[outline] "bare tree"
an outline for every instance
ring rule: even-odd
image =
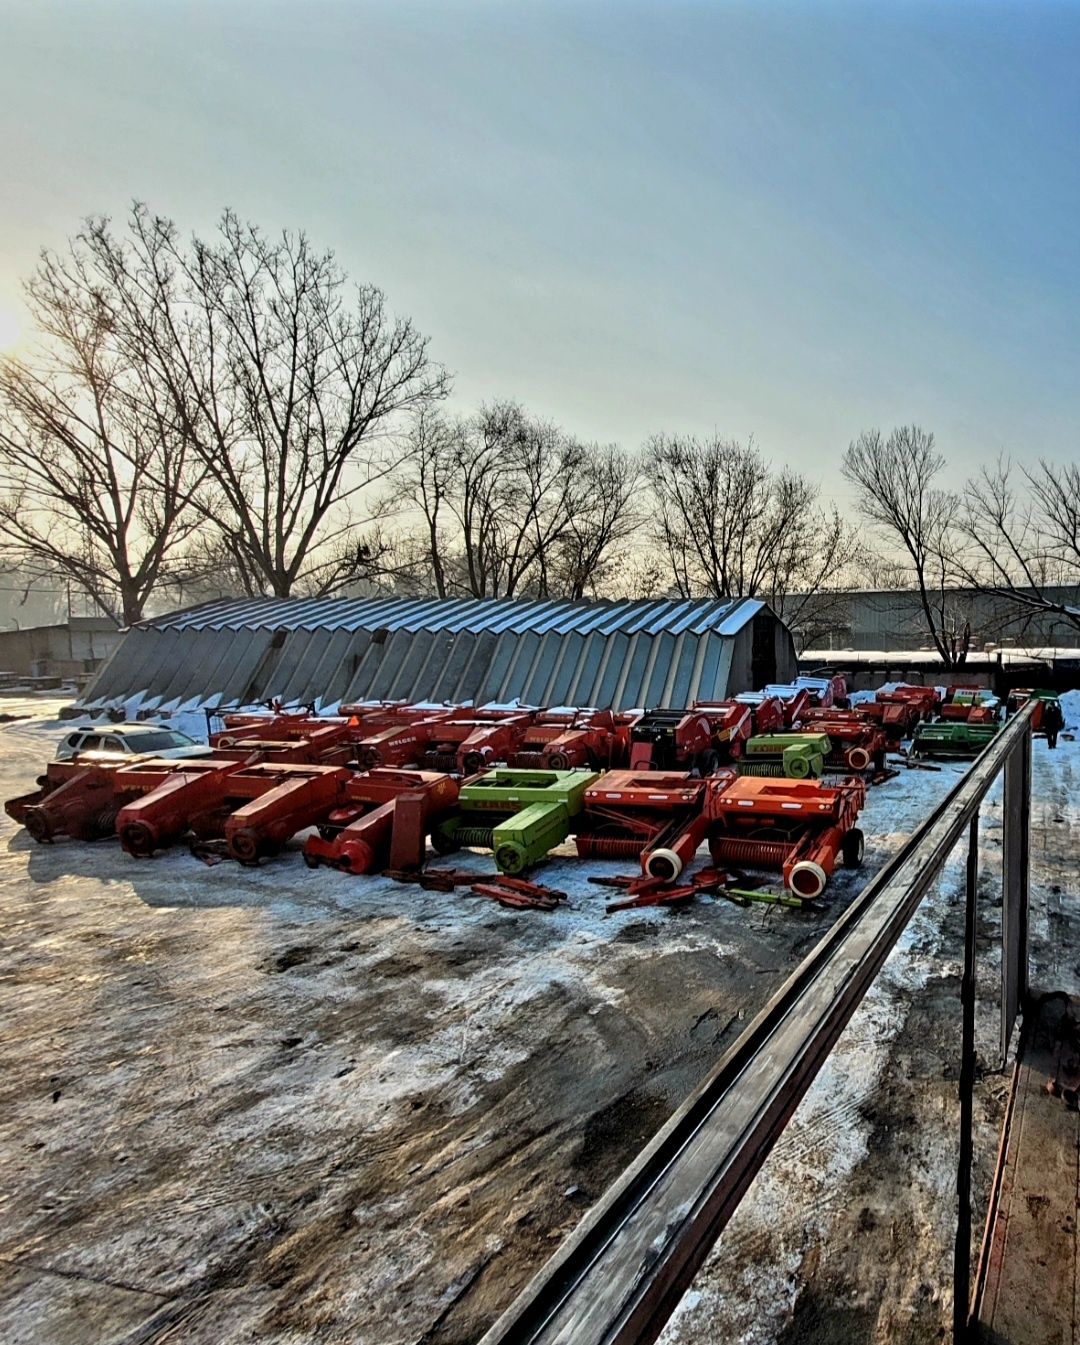
[[[448,544],[445,534],[450,514],[449,497],[454,488],[456,451],[461,435],[460,429],[431,406],[421,406],[411,417],[400,462],[393,478],[393,509],[418,511],[423,519],[421,535],[406,537],[404,545],[411,570],[424,588],[431,587],[440,599],[449,596],[449,582],[444,554]]]
[[[633,509],[637,468],[616,449],[583,445],[550,423],[528,415],[518,403],[502,401],[483,406],[474,417],[451,422],[428,412],[413,417],[403,461],[393,476],[393,506],[420,514],[422,535],[408,534],[403,547],[416,557],[415,575],[442,596],[464,593],[477,597],[553,596],[578,598],[593,590],[636,525]]]
[[[1018,477],[1010,461],[1003,459],[984,467],[966,486],[957,527],[966,544],[960,558],[964,581],[977,591],[997,597],[1004,605],[1005,620],[1022,629],[1038,615],[1055,615],[1080,628],[1080,489],[1080,470],[1074,465],[1059,467],[1042,461],[1037,470],[1024,469]]]
[[[372,571],[373,544],[358,532],[371,521],[363,493],[390,469],[384,451],[387,431],[399,415],[446,395],[447,375],[428,358],[427,342],[408,320],[391,316],[381,289],[365,283],[351,289],[332,252],[315,250],[303,233],[285,232],[273,239],[226,211],[214,238],[183,244],[173,223],[136,204],[124,240],[115,238],[106,219],[88,220],[78,242],[88,268],[95,272],[116,325],[134,356],[152,366],[172,397],[173,415],[205,470],[205,482],[195,501],[206,524],[214,528],[246,592],[275,594],[326,593]]]
[[[205,473],[191,453],[167,390],[150,362],[133,355],[115,329],[114,314],[80,245],[74,242],[66,255],[44,253],[25,290],[41,339],[38,349],[29,358],[0,360],[0,534],[5,552],[29,570],[63,575],[91,597],[100,611],[127,625],[140,619],[147,599],[198,522],[191,504]]]
[[[905,559],[909,578],[916,588],[928,635],[948,669],[963,667],[972,643],[972,627],[969,612],[958,605],[952,591],[958,577],[956,525],[960,503],[955,494],[933,485],[946,461],[935,447],[934,436],[916,425],[896,427],[887,438],[877,429],[865,431],[850,444],[843,461],[844,476],[859,490],[859,511]]]
[[[577,599],[602,593],[625,562],[627,545],[638,534],[643,520],[640,505],[642,486],[639,464],[616,445],[598,446],[587,446],[580,465],[580,479],[576,484],[574,505],[569,514],[566,527],[556,544],[554,557],[547,576],[548,589],[552,596]]]
[[[789,470],[775,471],[755,446],[721,438],[659,435],[647,447],[648,468],[656,503],[654,539],[668,559],[674,589],[686,598],[704,593],[718,598],[760,597],[769,602],[806,644],[841,622],[847,606],[840,595],[860,545],[857,535],[835,508],[823,509],[818,502],[818,489],[804,477]]]
[[[1073,580],[1080,570],[1080,464],[1072,463],[1057,466],[1041,459],[1038,471],[1025,470],[1025,475],[1036,505],[1043,535],[1048,544],[1048,556]]]

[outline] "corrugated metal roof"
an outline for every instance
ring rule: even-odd
[[[100,705],[138,698],[145,708],[214,703],[247,703],[271,696],[297,703],[317,699],[325,706],[344,700],[505,701],[515,698],[535,705],[559,703],[624,708],[718,698],[747,687],[760,641],[752,620],[766,608],[759,601],[669,600],[589,603],[456,600],[266,600],[218,602],[146,622],[128,631],[115,654],[86,691],[85,705]],[[767,619],[781,677],[795,675],[794,649],[789,635],[770,613]]]
[[[716,600],[661,600],[602,602],[536,601],[472,599],[266,599],[220,600],[142,622],[140,627],[160,631],[243,630],[387,630],[469,632],[534,632],[538,634],[603,633],[734,634],[764,606],[754,599]]]

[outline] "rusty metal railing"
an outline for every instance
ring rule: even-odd
[[[483,1338],[481,1345],[648,1345],[657,1338],[954,847],[967,835],[968,847],[961,1081],[961,1130],[958,1175],[959,1208],[954,1275],[956,1340],[964,1340],[968,1328],[970,1279],[972,1106],[975,1066],[974,1023],[975,925],[978,873],[978,820],[983,799],[1004,772],[1002,1048],[1006,1053],[1016,1012],[1026,990],[1027,832],[1030,793],[1031,707],[1026,707],[1003,727],[954,789],[836,922],[701,1084],[609,1190]]]

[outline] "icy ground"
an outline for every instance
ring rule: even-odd
[[[37,846],[3,817],[0,845],[0,1341],[63,1345],[158,1341],[462,1345],[474,1340],[708,1068],[857,890],[958,778],[960,766],[910,772],[870,793],[867,869],[836,878],[826,915],[738,908],[702,899],[682,913],[647,910],[604,916],[604,892],[583,883],[583,874],[621,868],[555,859],[542,876],[571,895],[557,915],[506,912],[480,900],[306,869],[295,852],[256,870],[204,866],[181,851],[140,863],[110,844]],[[668,1345],[765,1340],[934,1340],[947,1319],[958,1041],[959,862],[919,913],[665,1335]],[[1035,746],[1034,965],[1049,983],[1075,978],[1075,742],[1051,752]],[[67,725],[50,719],[59,702],[2,700],[0,710],[35,716],[0,728],[2,797],[27,790]],[[994,1064],[994,817],[986,825],[986,970],[980,1048]],[[979,1152],[992,1163],[1002,1080],[985,1080]],[[1080,697],[1066,705],[1068,726],[1080,723]]]

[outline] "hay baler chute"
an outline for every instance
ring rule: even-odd
[[[584,810],[578,824],[576,844],[579,857],[601,859],[637,859],[645,876],[670,881],[678,877],[704,839],[707,826],[703,811],[706,780],[686,772],[668,773],[628,771],[609,772],[586,790]],[[710,779],[730,779],[730,770]]]
[[[100,839],[113,833],[117,813],[124,800],[117,793],[115,777],[117,769],[113,763],[89,763],[84,759],[49,763],[37,790],[7,801],[4,809],[15,821],[24,826],[34,840],[45,845],[62,836],[84,841]]]
[[[916,727],[909,755],[915,759],[930,757],[972,759],[980,753],[999,731],[999,726],[995,723],[937,721],[932,723],[922,722]]]
[[[885,735],[887,748],[893,751],[899,751],[904,740],[910,738],[920,720],[920,710],[918,706],[906,701],[889,702],[877,700],[860,703],[857,712],[880,727]]]
[[[727,781],[708,781],[704,808],[711,856],[716,864],[781,870],[785,885],[800,898],[811,899],[821,895],[840,858],[848,868],[862,864],[864,837],[855,825],[866,800],[865,783],[855,776],[828,785],[806,780],[781,780],[741,776]]]
[[[457,812],[436,825],[432,832],[433,846],[442,853],[449,853],[463,846],[492,849],[496,864],[503,873],[518,874],[529,868],[569,836],[573,820],[581,811],[586,790],[598,777],[595,773],[544,771],[500,767],[465,782],[459,790]]]
[[[748,776],[805,779],[820,777],[824,772],[826,760],[831,750],[830,739],[822,732],[791,732],[757,736],[748,740],[744,754],[737,764],[738,774]]]
[[[998,722],[999,700],[990,689],[977,686],[957,685],[949,688],[939,708],[940,719],[946,722],[976,724],[990,724]]]
[[[363,740],[359,747],[359,762],[365,768],[411,766],[423,770],[458,773],[467,777],[498,762],[507,760],[518,748],[528,727],[536,716],[534,711],[469,710],[445,712],[393,726]]]
[[[750,734],[752,715],[749,707],[734,701],[697,702],[688,710],[660,708],[643,712],[630,729],[629,769],[633,771],[662,770],[666,771],[695,770],[702,775],[711,774],[737,757]]]
[[[878,704],[887,705],[891,704],[907,706],[914,711],[915,718],[914,722],[930,718],[937,713],[941,704],[941,698],[935,686],[899,684],[886,689],[882,688],[875,693],[875,700]]]
[[[810,708],[796,727],[800,730],[824,734],[829,739],[830,749],[825,760],[826,770],[862,773],[871,769],[879,771],[884,769],[888,743],[888,737],[883,727],[859,710]]]
[[[310,868],[326,865],[353,874],[369,873],[387,867],[396,870],[418,869],[424,862],[426,837],[435,822],[450,812],[458,801],[459,783],[447,774],[387,769],[378,769],[352,777],[345,786],[345,801],[328,813],[317,834],[305,840],[304,857]]]
[[[617,715],[608,710],[582,709],[576,710],[538,712],[526,727],[515,750],[508,756],[507,765],[513,768],[567,771],[576,769],[605,770],[619,767],[627,758],[632,716]]]
[[[116,792],[130,799],[117,812],[115,827],[123,848],[136,857],[147,857],[190,833],[202,841],[224,837],[231,856],[246,865],[279,851],[296,832],[319,823],[340,798],[351,773],[347,767],[283,762],[226,762],[198,758],[198,762],[138,763],[116,770]]]

